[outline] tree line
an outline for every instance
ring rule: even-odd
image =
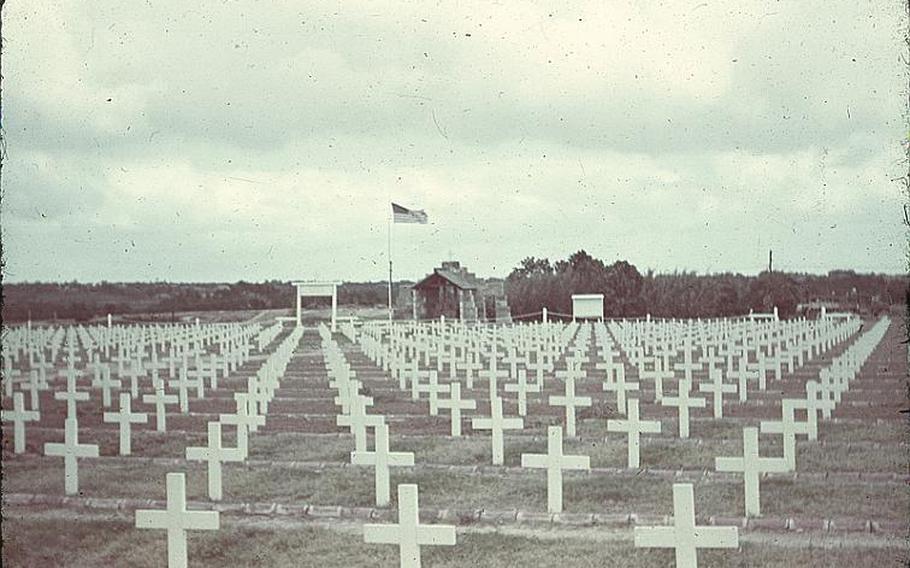
[[[581,250],[566,258],[552,263],[546,258],[527,257],[512,270],[506,281],[507,296],[513,315],[535,314],[545,307],[551,312],[572,314],[571,294],[603,293],[605,317],[642,317],[649,313],[652,317],[696,318],[723,317],[745,314],[750,311],[769,312],[776,306],[782,318],[797,315],[798,305],[815,300],[825,300],[859,312],[878,313],[889,310],[893,305],[905,303],[908,298],[908,277],[872,274],[860,274],[847,270],[832,271],[825,275],[793,274],[766,271],[756,276],[736,274],[717,274],[701,275],[691,272],[655,273],[651,270],[642,275],[635,266],[624,260],[608,264]]]
[[[605,317],[676,317],[685,318],[733,316],[755,311],[769,311],[776,305],[783,318],[794,315],[799,304],[815,299],[830,300],[859,311],[878,312],[907,301],[907,277],[858,274],[852,271],[833,271],[825,275],[786,274],[779,272],[764,272],[756,276],[733,274],[700,275],[690,272],[656,273],[649,271],[644,274],[626,260],[608,264],[581,250],[566,258],[552,263],[547,259],[525,258],[511,272],[504,284],[512,315],[536,314],[545,306],[551,312],[570,314],[572,293],[603,293]],[[294,307],[294,290],[289,281],[270,280],[265,282],[209,283],[77,283],[18,283],[3,285],[2,317],[5,322],[20,322],[28,320],[66,320],[85,321],[107,315],[158,314],[192,311],[287,309]],[[386,306],[387,282],[342,283],[338,290],[338,304],[358,306]],[[303,298],[304,306],[328,306],[330,298]],[[397,282],[393,290],[393,299],[399,298],[399,288],[412,282]]]
[[[2,315],[5,322],[20,322],[28,320],[65,320],[86,321],[109,314],[158,314],[190,311],[253,310],[291,308],[295,305],[294,289],[289,282],[274,280],[258,283],[240,281],[236,283],[106,283],[20,283],[4,285]],[[363,283],[343,283],[338,290],[338,302],[343,305],[374,306],[387,304],[387,282],[367,282]],[[330,306],[331,298],[302,298],[306,307]]]

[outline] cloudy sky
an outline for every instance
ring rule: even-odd
[[[838,268],[897,273],[905,269],[907,240],[899,219],[905,198],[894,180],[907,172],[902,146],[907,79],[904,8],[898,0],[798,2],[694,1],[498,2],[187,2],[180,0],[61,2],[7,2],[3,8],[3,123],[7,148],[3,171],[2,233],[6,280],[130,280],[223,281],[305,278],[380,280],[387,276],[388,201],[427,211],[431,225],[395,225],[392,236],[396,278],[417,278],[446,258],[457,258],[481,275],[504,275],[525,256],[563,258],[581,248],[604,260],[627,259],[641,269],[759,272],[773,247],[776,269],[815,272]]]

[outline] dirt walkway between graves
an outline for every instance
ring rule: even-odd
[[[860,532],[834,535],[814,533],[761,531],[740,531],[739,543],[784,548],[820,548],[827,549],[850,548],[869,548],[882,549],[906,546],[906,536],[875,534]],[[518,525],[492,526],[457,526],[459,534],[498,534],[502,536],[550,541],[554,540],[577,539],[602,543],[632,541],[634,532],[627,528],[597,527],[535,527]],[[265,531],[295,531],[307,526],[314,526],[356,536],[362,536],[364,523],[345,520],[317,518],[279,518],[263,516],[238,516],[221,514],[221,527]],[[134,514],[123,511],[100,511],[85,509],[68,509],[11,505],[3,507],[3,522],[14,522],[18,520],[56,520],[70,522],[126,522],[133,524]]]

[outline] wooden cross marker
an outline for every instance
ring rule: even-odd
[[[127,375],[128,375],[130,382],[130,393],[132,398],[139,398],[139,378],[147,376],[146,372],[142,365],[141,358],[135,358],[129,360],[129,367]]]
[[[67,419],[77,419],[76,406],[77,402],[85,401],[89,400],[89,392],[76,391],[76,373],[67,373],[67,388],[65,392],[59,393],[54,393],[55,400],[65,400],[67,404]]]
[[[122,384],[119,378],[115,380],[112,377],[111,370],[109,366],[103,363],[98,369],[100,376],[97,382],[93,382],[93,386],[99,386],[102,391],[102,403],[105,408],[111,406],[111,388],[122,389]]]
[[[516,379],[518,370],[517,368],[519,363],[526,364],[526,358],[517,355],[516,348],[515,350],[514,346],[509,348],[507,356],[502,360],[509,365],[509,378]]]
[[[185,473],[168,473],[166,478],[167,492],[167,507],[165,511],[153,510],[137,510],[135,517],[135,527],[141,529],[165,529],[167,533],[168,568],[187,568],[187,553],[186,530],[219,530],[219,513],[215,511],[186,511]]]
[[[655,402],[660,402],[663,396],[663,378],[671,379],[675,376],[674,372],[670,370],[665,370],[662,359],[658,357],[653,358],[654,369],[651,371],[647,371],[642,367],[639,372],[639,377],[652,379],[654,383],[655,395]],[[643,360],[642,365],[645,365]]]
[[[400,568],[421,568],[420,546],[454,546],[456,542],[455,526],[445,525],[420,525],[419,520],[418,489],[417,484],[399,484],[398,489],[398,499],[399,521],[397,525],[380,525],[368,524],[364,525],[364,539],[366,543],[395,544],[400,547]]]
[[[178,379],[172,379],[168,381],[168,386],[173,389],[176,385],[178,395],[180,411],[185,414],[189,412],[188,403],[188,391],[189,387],[194,386],[188,379],[186,366],[180,366],[178,373]]]
[[[626,382],[625,377],[625,367],[620,362],[615,368],[615,373],[608,373],[607,380],[603,383],[602,387],[604,391],[615,391],[617,400],[616,407],[618,412],[625,415],[626,407],[627,393],[633,391],[639,391],[639,382]]]
[[[390,466],[414,466],[414,454],[410,452],[389,452],[389,437],[388,426],[384,424],[375,425],[374,451],[355,451],[351,453],[351,463],[355,465],[374,465],[376,505],[380,507],[388,506],[390,499],[390,487],[389,470]]]
[[[489,357],[489,367],[485,370],[480,371],[477,375],[481,378],[487,379],[489,383],[489,393],[490,401],[498,397],[498,391],[497,380],[500,378],[505,378],[509,375],[507,371],[499,371],[497,365],[498,356],[494,353]]]
[[[26,410],[24,403],[24,394],[16,391],[13,395],[13,410],[4,410],[0,411],[0,418],[4,421],[12,421],[14,424],[14,453],[19,454],[24,453],[26,438],[25,423],[40,420],[40,415],[39,411],[33,410]]]
[[[223,448],[222,443],[221,423],[213,421],[208,423],[208,445],[204,447],[186,447],[186,459],[193,461],[206,461],[208,468],[207,474],[208,482],[208,495],[211,500],[219,502],[222,498],[222,462],[238,462],[244,459],[243,453],[240,448]]]
[[[33,370],[29,370],[28,385],[30,404],[32,410],[40,410],[40,397],[39,390],[42,390],[38,378],[37,373]]]
[[[738,368],[728,375],[734,378],[738,381],[738,385],[739,399],[741,403],[747,402],[748,385],[747,383],[748,379],[756,378],[756,375],[748,369],[748,363],[745,356],[740,356],[739,361]]]
[[[432,417],[438,415],[438,394],[449,392],[449,385],[440,385],[438,381],[438,372],[434,370],[429,372],[429,383],[426,385],[420,385],[417,391],[429,393],[429,413]]]
[[[355,395],[351,402],[350,409],[350,414],[337,416],[336,423],[339,426],[347,426],[354,435],[355,439],[355,451],[366,451],[366,430],[367,426],[376,426],[384,424],[384,416],[367,414],[365,397],[359,395]]]
[[[702,367],[702,364],[693,362],[692,355],[693,348],[692,347],[688,340],[687,341],[683,349],[684,353],[684,359],[683,363],[678,363],[674,364],[674,370],[680,370],[684,372],[684,378],[691,382],[693,378],[693,371],[701,371]]]
[[[566,426],[566,433],[568,437],[576,437],[576,407],[588,407],[592,405],[592,401],[591,397],[584,396],[580,397],[575,397],[575,376],[569,372],[565,379],[565,395],[549,396],[549,405],[565,406]]]
[[[412,366],[409,378],[411,382],[411,394],[412,400],[419,400],[420,396],[421,382],[420,382],[423,377],[429,377],[429,371],[420,371],[417,367],[417,359],[415,358],[412,362]]]
[[[724,363],[724,358],[717,355],[714,345],[707,348],[707,355],[702,355],[698,361],[702,364],[707,365],[709,373],[710,375],[710,371],[718,365]]]
[[[504,445],[503,434],[504,430],[519,430],[523,428],[523,419],[519,418],[504,418],[502,412],[502,399],[496,396],[491,402],[491,418],[472,418],[472,428],[475,430],[491,430],[492,438],[492,461],[493,465],[503,465],[504,461]]]
[[[154,404],[156,408],[156,430],[159,432],[166,432],[166,405],[179,403],[178,396],[170,394],[165,394],[165,388],[162,380],[155,388],[155,395],[143,395],[142,402],[146,404]]]
[[[265,420],[263,416],[250,412],[251,405],[248,395],[241,393],[235,393],[234,397],[237,410],[234,414],[220,414],[219,419],[223,424],[234,425],[237,430],[237,447],[241,452],[244,459],[248,456],[248,441],[249,433],[259,426],[264,424]]]
[[[474,371],[480,371],[485,367],[478,360],[475,354],[471,356],[466,358],[467,360],[460,362],[457,366],[459,370],[465,370],[466,388],[473,389]]]
[[[590,469],[590,460],[589,456],[571,455],[563,455],[563,447],[562,428],[558,426],[549,426],[548,431],[548,449],[547,454],[522,454],[521,460],[522,467],[547,469],[548,512],[552,514],[563,512],[563,484],[562,473],[563,469],[574,470],[585,470]]]
[[[44,443],[44,452],[46,456],[64,457],[65,493],[69,495],[78,494],[78,469],[77,458],[84,457],[99,457],[99,449],[97,445],[89,444],[80,444],[78,440],[78,424],[76,418],[66,418],[65,423],[65,438],[64,443]]]
[[[437,406],[444,409],[450,409],[451,417],[451,435],[454,437],[460,437],[462,432],[461,425],[461,410],[476,409],[476,401],[472,400],[461,400],[461,385],[457,381],[450,384],[450,398],[438,401]]]
[[[694,494],[692,484],[673,484],[674,514],[673,512],[674,527],[634,527],[634,546],[640,548],[675,548],[676,567],[681,568],[697,568],[697,548],[738,548],[738,529],[734,527],[723,527],[695,526]]]
[[[823,402],[830,402],[831,404],[826,404],[821,407],[822,416],[826,419],[831,419],[831,411],[835,409],[841,398],[841,392],[840,385],[834,379],[832,374],[829,369],[821,369],[819,375],[819,393]]]
[[[797,434],[803,434],[808,435],[809,431],[807,422],[796,422],[795,417],[795,409],[799,407],[804,407],[806,400],[782,399],[782,421],[760,421],[760,428],[762,433],[774,433],[783,435],[783,454],[790,471],[795,471],[796,467],[796,445],[795,440]]]
[[[107,423],[119,423],[119,454],[125,456],[131,455],[131,423],[146,423],[148,418],[146,413],[133,413],[131,410],[131,397],[129,393],[120,393],[120,408],[119,412],[105,412],[103,415],[103,421]]]
[[[713,394],[713,415],[715,419],[719,419],[723,418],[723,393],[735,393],[737,389],[736,385],[723,383],[723,371],[709,366],[709,376],[712,382],[699,384],[699,392],[707,392]]]
[[[628,456],[628,468],[636,469],[640,467],[640,452],[639,450],[641,433],[660,433],[661,429],[661,425],[660,421],[641,421],[639,418],[639,402],[637,398],[631,398],[627,400],[627,420],[608,420],[607,425],[608,432],[627,432]]]
[[[537,351],[535,362],[530,362],[526,364],[526,369],[535,373],[536,377],[536,383],[542,387],[544,386],[544,380],[545,372],[550,372],[553,370],[553,366],[550,362],[546,361],[541,352],[542,351]]]
[[[823,416],[827,414],[826,418],[830,417],[830,413],[835,407],[834,401],[827,400],[827,397],[821,397],[821,387],[819,381],[808,381],[806,384],[806,391],[807,395],[806,402],[808,433],[808,439],[816,442],[818,433],[818,412],[822,412]]]
[[[663,397],[661,404],[665,406],[672,406],[678,408],[679,433],[679,438],[686,439],[689,437],[689,408],[705,408],[706,402],[702,397],[690,398],[689,396],[691,385],[689,380],[683,378],[678,381],[678,395],[674,397],[667,396]]]
[[[526,416],[527,412],[527,393],[539,393],[541,389],[538,383],[531,384],[527,382],[527,372],[524,368],[518,371],[518,383],[509,383],[504,386],[505,392],[517,393],[518,397],[518,412],[519,416]]]
[[[787,472],[789,468],[784,458],[777,458],[759,457],[758,429],[753,427],[745,427],[743,431],[743,457],[721,457],[715,458],[715,469],[720,472],[741,472],[744,476],[745,502],[745,515],[750,516],[760,516],[760,503],[759,482],[761,474],[772,472]]]

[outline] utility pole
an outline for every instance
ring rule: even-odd
[[[773,270],[773,250],[769,249],[769,256],[768,271],[770,274]]]

